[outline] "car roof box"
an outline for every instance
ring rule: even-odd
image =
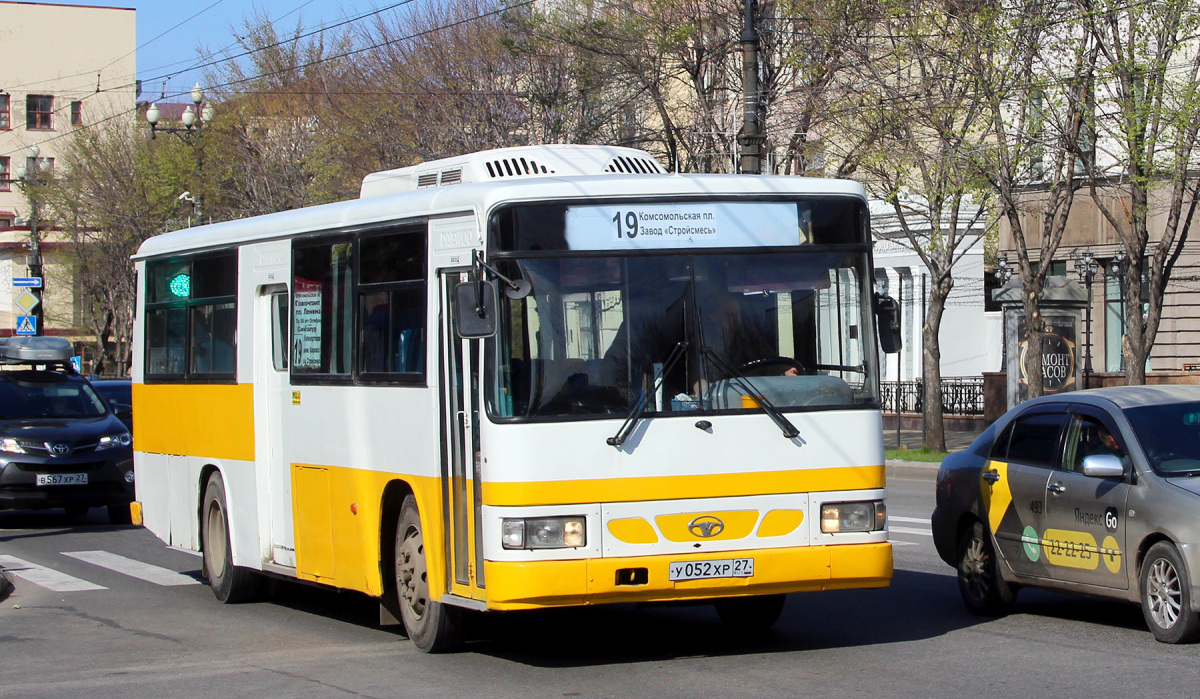
[[[68,363],[74,352],[72,344],[67,338],[55,337],[33,336],[35,337],[15,337],[0,339],[0,361],[7,364],[42,363]]]

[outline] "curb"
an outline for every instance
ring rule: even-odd
[[[0,570],[0,601],[4,601],[8,596],[15,588],[5,571]]]
[[[886,464],[886,475],[889,480],[895,478],[921,480],[933,482],[936,478],[941,463],[888,460]]]

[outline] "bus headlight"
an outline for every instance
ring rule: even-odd
[[[821,529],[823,533],[857,532],[880,531],[886,526],[886,504],[880,500],[871,502],[827,503],[822,505],[821,514]]]
[[[586,519],[580,515],[566,517],[532,518],[506,518],[502,520],[502,544],[505,549],[533,549],[576,548],[586,546]]]

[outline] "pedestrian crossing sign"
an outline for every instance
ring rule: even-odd
[[[26,315],[17,316],[16,335],[21,336],[33,336],[37,334],[37,320],[36,316]]]

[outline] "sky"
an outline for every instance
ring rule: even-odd
[[[178,96],[189,91],[194,83],[204,81],[203,70],[193,68],[203,62],[198,53],[199,46],[218,53],[235,42],[234,31],[243,29],[243,19],[262,9],[282,31],[289,32],[300,22],[307,29],[335,23],[373,9],[377,4],[368,0],[76,0],[72,3],[53,0],[37,0],[46,4],[68,4],[136,9],[137,54],[136,58],[138,77],[142,82],[142,100],[154,101],[165,92],[167,101],[188,102],[188,98]]]

